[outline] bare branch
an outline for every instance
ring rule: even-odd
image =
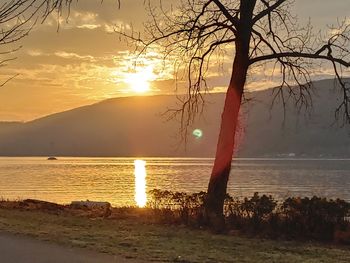
[[[331,56],[326,55],[322,55],[317,53],[309,54],[311,53],[293,52],[281,52],[283,53],[278,53],[266,55],[258,57],[256,57],[250,60],[250,65],[259,62],[273,59],[286,58],[290,57],[295,58],[301,58],[320,59],[325,60],[337,63],[346,67],[350,67],[350,60],[349,62],[339,58],[335,58]]]
[[[144,35],[133,32],[129,33],[117,30],[120,35],[136,44],[138,54],[145,54],[148,50],[156,45],[158,51],[163,53],[165,58],[176,58],[178,65],[173,67],[179,71],[175,74],[187,77],[179,79],[188,83],[187,98],[177,113],[181,114],[183,127],[186,127],[192,123],[195,115],[199,111],[198,105],[203,103],[201,93],[208,90],[207,72],[211,70],[209,66],[218,53],[226,55],[229,46],[235,52],[231,58],[233,62],[236,56],[238,42],[243,38],[236,29],[250,27],[252,28],[245,32],[251,32],[249,51],[249,70],[258,65],[271,62],[279,72],[273,71],[275,76],[279,77],[281,82],[275,95],[282,98],[285,105],[287,99],[293,99],[298,108],[312,106],[312,98],[310,90],[314,64],[318,61],[325,61],[330,62],[340,86],[344,90],[343,107],[349,100],[344,83],[342,83],[341,68],[337,67],[349,68],[350,59],[349,44],[349,25],[341,24],[333,29],[334,33],[325,41],[321,39],[320,34],[314,34],[310,23],[300,27],[297,22],[297,17],[291,14],[291,0],[256,0],[252,21],[243,21],[242,1],[206,0],[193,1],[183,0],[178,6],[169,10],[159,9],[148,1],[148,8],[152,22],[146,24]],[[283,93],[287,91],[288,95]]]
[[[268,7],[256,15],[253,19],[253,24],[254,24],[262,18],[268,15],[273,11],[275,10],[281,5],[288,0],[276,0],[276,2],[272,5],[270,7],[266,1],[261,1]]]
[[[228,10],[228,8],[223,5],[219,0],[213,0],[214,3],[218,6],[220,10],[225,16],[232,24],[234,26],[235,30],[237,30],[239,23],[239,18],[238,20],[237,16],[232,16]],[[238,14],[238,10],[235,10],[236,15]],[[207,2],[210,3],[210,2],[211,1]]]

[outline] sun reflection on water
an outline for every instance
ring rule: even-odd
[[[145,206],[147,201],[146,188],[146,161],[137,159],[139,160],[134,160],[134,164],[135,184],[135,199],[137,206],[141,207]]]

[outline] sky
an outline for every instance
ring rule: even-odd
[[[11,76],[18,75],[0,89],[0,121],[28,121],[43,116],[110,98],[116,97],[137,95],[144,90],[149,90],[143,95],[164,94],[174,94],[176,88],[174,79],[173,68],[169,66],[163,66],[161,55],[156,52],[151,52],[144,58],[142,66],[135,68],[134,63],[133,47],[122,41],[114,31],[114,27],[132,28],[141,29],[143,22],[149,19],[143,5],[143,0],[134,0],[122,1],[120,10],[116,0],[104,0],[102,4],[100,0],[86,0],[73,2],[68,20],[66,13],[61,16],[59,30],[56,15],[49,16],[44,23],[37,23],[28,36],[11,46],[15,48],[21,44],[22,48],[13,55],[17,59],[8,62],[6,66],[0,67],[0,84]],[[327,25],[336,23],[337,19],[346,17],[350,10],[349,0],[296,0],[294,10],[298,17],[300,23],[305,23],[310,19],[315,29],[324,29]],[[222,74],[213,74],[210,89],[223,92],[228,84],[230,59],[228,57]],[[256,89],[270,88],[274,85],[273,81],[265,81],[252,77],[249,81],[249,87]],[[318,77],[327,78],[327,74],[322,73]]]

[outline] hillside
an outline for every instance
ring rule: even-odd
[[[198,128],[203,131],[203,137],[199,138],[189,135],[187,145],[180,143],[179,128],[179,122],[175,120],[168,121],[162,114],[169,108],[173,108],[177,103],[176,96],[159,96],[116,98],[103,101],[99,103],[55,114],[26,123],[0,123],[0,156],[47,156],[51,155],[60,156],[187,156],[210,157],[214,156],[224,94],[212,94],[206,96],[206,106],[203,113],[191,129]],[[337,124],[333,125],[334,121],[334,111],[338,102],[332,79],[315,82],[313,105],[312,110],[297,112],[290,102],[287,106],[286,118],[283,117],[283,109],[280,103],[276,103],[271,110],[272,90],[259,91],[247,95],[255,100],[244,105],[241,121],[242,131],[239,137],[238,157],[267,157],[286,156],[290,153],[294,153],[298,156],[311,157],[350,157],[350,144],[349,127],[341,127]]]

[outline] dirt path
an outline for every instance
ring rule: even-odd
[[[3,263],[117,263],[141,263],[141,261],[130,259],[94,252],[88,250],[76,248],[71,248],[49,243],[44,241],[41,241],[26,237],[4,233],[0,233],[0,262]]]

